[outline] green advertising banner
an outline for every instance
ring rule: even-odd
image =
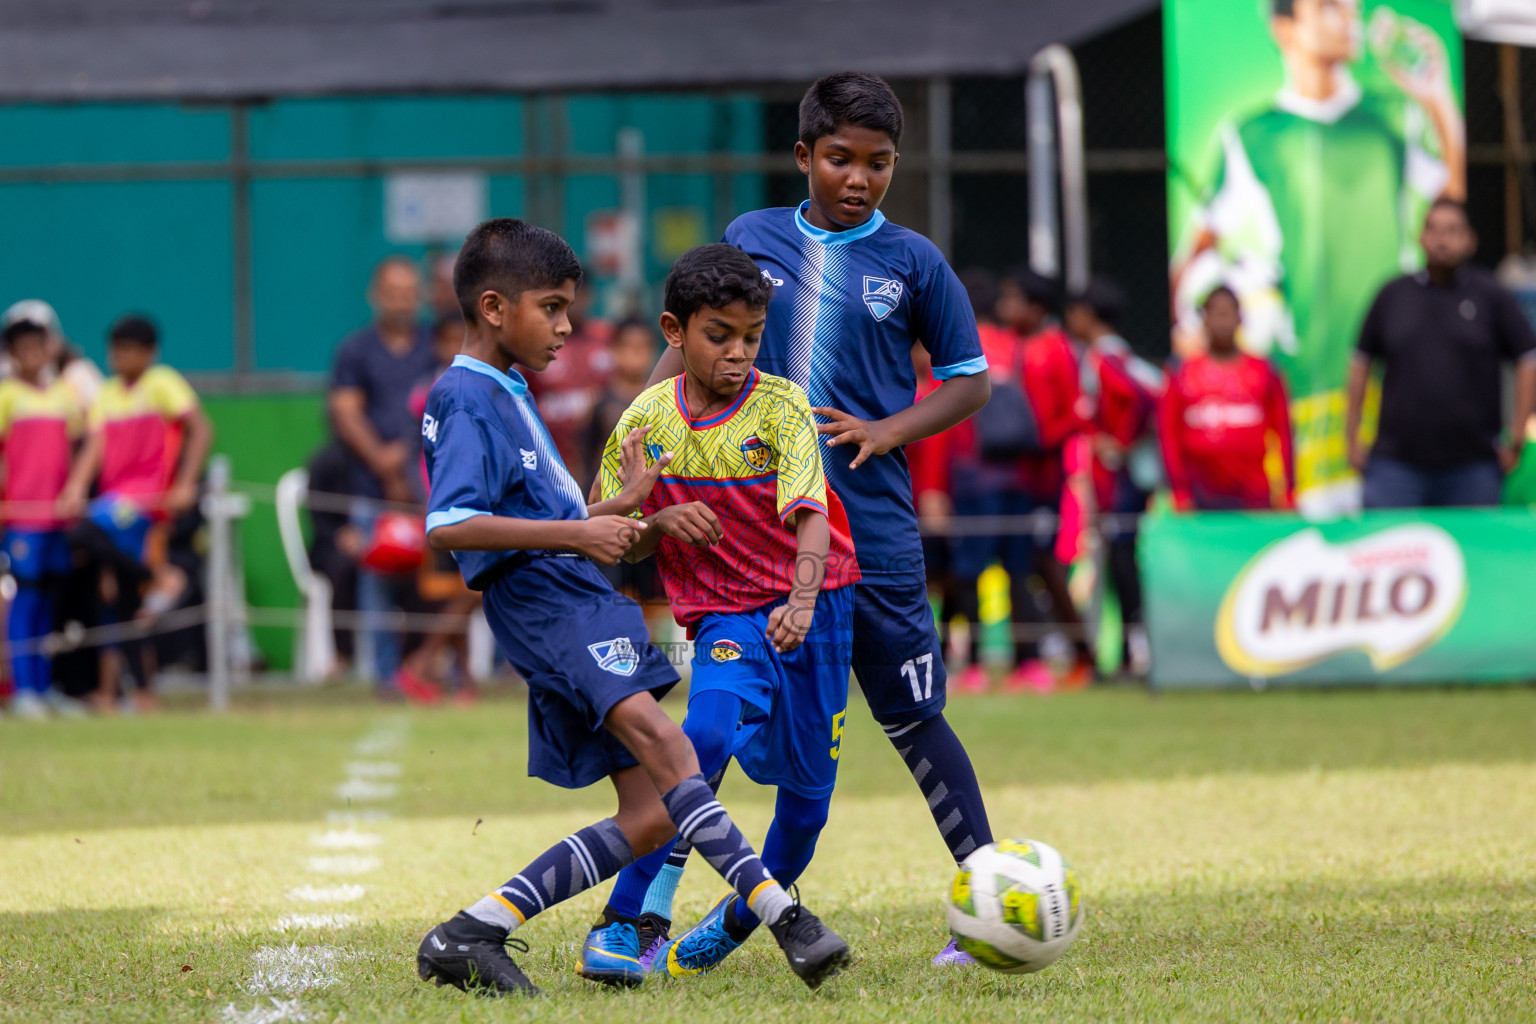
[[[1138,551],[1144,578],[1146,619],[1153,650],[1153,687],[1162,689],[1291,684],[1432,683],[1512,681],[1536,678],[1536,631],[1530,614],[1536,586],[1536,516],[1526,511],[1468,510],[1382,512],[1319,524],[1272,512],[1149,515],[1143,522]]]
[[[1360,325],[1377,289],[1391,277],[1421,265],[1417,236],[1429,203],[1441,196],[1466,196],[1465,133],[1461,110],[1462,50],[1451,0],[1165,0],[1165,29],[1172,296],[1176,315],[1174,351],[1183,355],[1203,350],[1198,307],[1218,283],[1234,288],[1242,301],[1245,324],[1240,343],[1251,353],[1273,359],[1288,385],[1296,444],[1299,506],[1311,512],[1346,512],[1358,508],[1358,485],[1348,466],[1343,433],[1345,377]]]

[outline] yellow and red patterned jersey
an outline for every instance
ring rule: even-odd
[[[647,516],[668,505],[699,501],[709,506],[722,524],[721,542],[704,549],[664,537],[657,549],[657,558],[677,622],[694,626],[705,614],[750,611],[787,596],[792,588],[797,544],[793,518],[799,509],[812,509],[828,516],[831,538],[823,589],[837,588],[858,581],[859,573],[846,513],[824,478],[815,419],[803,390],[785,378],[759,373],[754,367],[737,398],[725,410],[705,418],[695,418],[687,411],[682,375],[649,388],[624,413],[605,446],[600,473],[603,498],[615,497],[621,490],[621,443],[632,429],[649,425],[646,443],[648,465],[666,451],[674,454],[639,513]]]

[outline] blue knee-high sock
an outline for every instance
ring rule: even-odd
[[[682,729],[694,746],[703,775],[716,781],[730,758],[743,703],[734,695],[720,691],[703,691],[691,696]],[[669,842],[621,871],[608,903],[610,916],[621,919],[638,917],[653,881],[668,861],[675,842]]]
[[[12,602],[7,621],[9,638],[14,642],[30,641],[46,635],[51,629],[52,604],[48,594],[36,584],[18,582],[17,592]],[[12,672],[17,691],[41,695],[49,689],[51,670],[49,659],[39,651],[21,650],[12,653]]]
[[[979,846],[992,842],[992,834],[972,763],[963,745],[943,716],[939,715],[917,723],[883,727],[884,731],[898,751],[924,796],[940,833],[957,864]]]
[[[774,818],[767,835],[762,858],[765,866],[782,886],[789,886],[798,879],[811,862],[819,836],[827,821],[830,797],[807,798],[779,789]],[[761,922],[739,898],[732,904],[732,913],[739,928],[749,931]]]
[[[509,932],[537,914],[612,876],[633,859],[631,847],[616,823],[610,817],[576,832],[547,850],[507,882],[465,910],[469,916]]]

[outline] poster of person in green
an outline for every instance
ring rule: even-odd
[[[1225,283],[1241,296],[1245,325],[1243,347],[1276,363],[1292,396],[1299,508],[1320,515],[1358,508],[1358,482],[1349,467],[1343,435],[1345,377],[1361,322],[1378,288],[1393,275],[1417,268],[1422,257],[1415,241],[1428,205],[1437,197],[1465,198],[1465,133],[1460,104],[1461,45],[1450,0],[1170,0],[1165,4],[1170,172],[1171,275],[1175,353],[1200,351],[1198,306],[1213,287]]]

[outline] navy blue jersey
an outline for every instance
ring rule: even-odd
[[[864,226],[840,232],[821,231],[802,215],[807,205],[763,210],[742,215],[727,228],[723,240],[746,251],[776,287],[756,365],[765,373],[786,377],[807,391],[813,406],[831,406],[865,420],[880,420],[911,406],[915,399],[915,373],[910,354],[912,343],[919,340],[931,354],[936,379],[982,373],[987,369],[966,291],[937,248],[924,237],[886,221],[878,209]],[[922,554],[906,458],[899,449],[848,470],[857,448],[844,447],[822,452],[827,479],[847,509],[862,576],[871,583],[923,580]]]
[[[426,522],[427,531],[483,515],[538,520],[575,520],[588,518],[584,496],[561,460],[528,392],[526,382],[515,369],[507,375],[479,360],[459,354],[430,391],[422,423],[423,447],[431,493]],[[482,590],[490,578],[511,560],[527,560],[528,552],[457,551],[453,554],[469,587]]]

